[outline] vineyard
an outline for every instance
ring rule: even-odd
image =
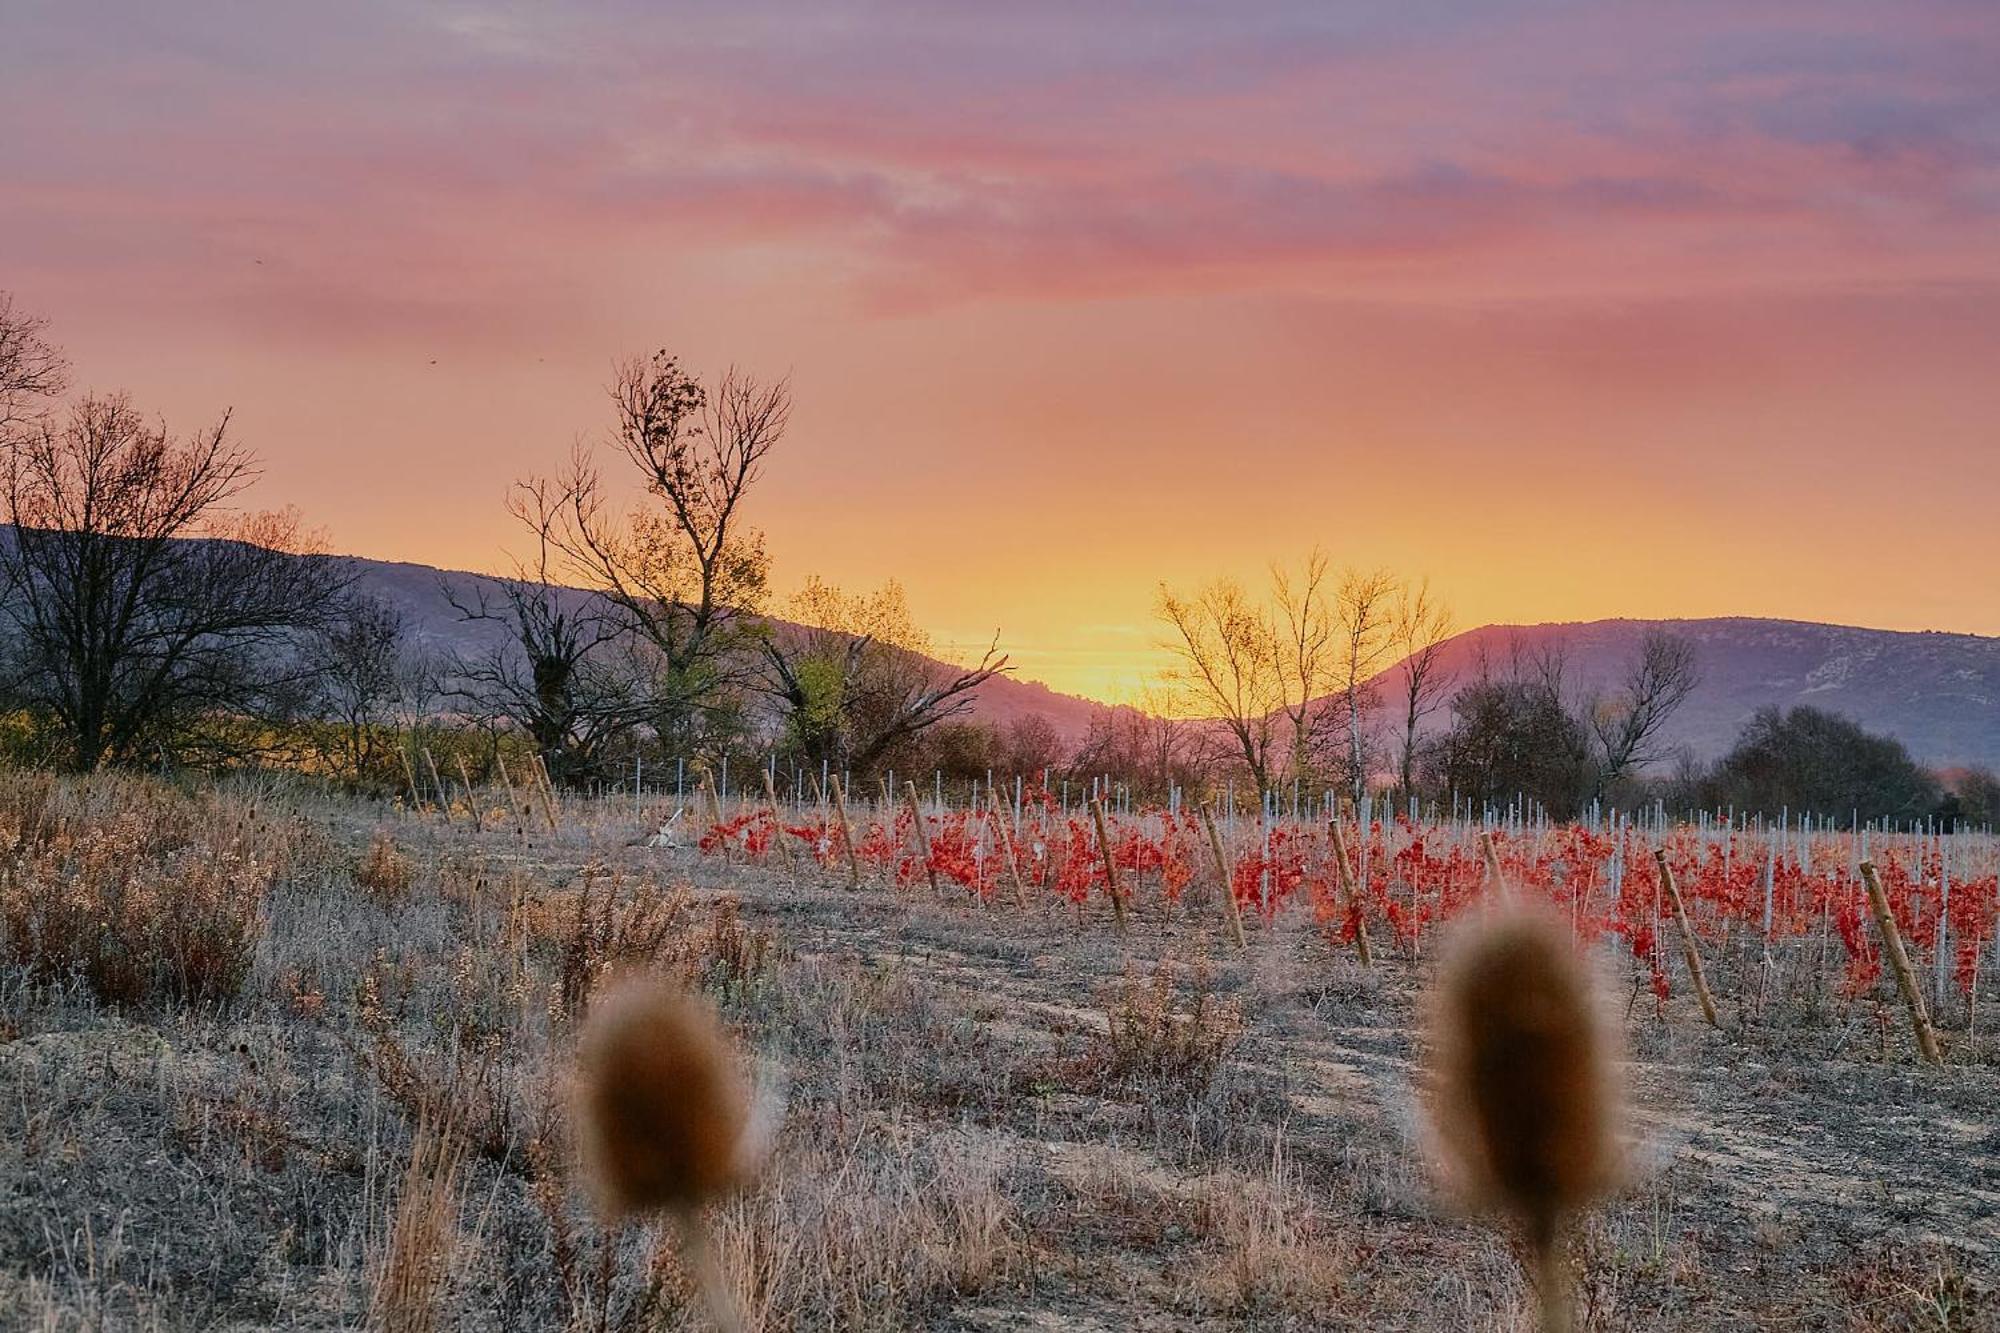
[[[1078,928],[1122,927],[1129,915],[1210,914],[1219,933],[1240,945],[1257,930],[1310,929],[1368,959],[1383,948],[1411,962],[1423,957],[1443,926],[1478,906],[1495,883],[1552,906],[1570,921],[1577,939],[1629,959],[1635,1001],[1643,994],[1661,1018],[1705,957],[1702,976],[1746,1025],[1780,1001],[1840,1015],[1884,989],[1886,954],[1901,949],[1932,1022],[1974,1031],[1982,985],[1989,997],[2000,974],[2000,837],[1932,829],[1834,829],[1811,821],[1716,819],[1682,823],[1608,815],[1590,823],[1560,824],[1519,817],[1368,817],[1315,818],[1266,802],[1263,812],[1217,814],[1207,807],[1118,810],[1097,799],[1073,804],[1032,786],[957,809],[908,789],[895,801],[884,784],[875,800],[852,809],[845,800],[725,802],[703,787],[708,816],[696,842],[703,854],[880,882],[1005,910],[1069,906]],[[1872,912],[1866,874],[1874,873],[1897,937],[1893,945]]]
[[[756,1329],[1483,1329],[1527,1326],[1538,1295],[1506,1231],[1465,1216],[1445,1188],[1416,1113],[1434,1049],[1427,1001],[1451,970],[1446,925],[1510,897],[1542,899],[1542,938],[1566,957],[1563,922],[1586,947],[1629,1091],[1604,1151],[1630,1169],[1567,1230],[1579,1329],[1994,1328],[1996,1239],[1995,840],[1989,834],[1608,819],[1565,827],[1523,817],[1229,808],[1228,799],[1147,809],[1112,796],[990,787],[948,803],[905,782],[854,800],[843,782],[615,793],[561,792],[535,763],[446,789],[423,754],[424,787],[394,807],[267,783],[185,786],[125,775],[0,781],[0,1327],[705,1329],[712,1297]],[[712,1006],[768,1127],[758,1176],[704,1210],[713,1265],[679,1253],[676,1228],[599,1216],[570,1091],[600,999],[636,970]]]

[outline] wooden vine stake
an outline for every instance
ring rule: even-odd
[[[559,831],[559,822],[555,790],[546,764],[541,755],[537,754],[532,757],[531,767],[536,787],[543,800],[544,810],[551,832]]]
[[[484,824],[464,757],[461,753],[455,757],[457,766],[465,792],[468,804],[468,809],[475,827],[483,831]]]
[[[1669,903],[1681,942],[1687,967],[1706,1021],[1713,1027],[1721,1027],[1714,999],[1708,986],[1697,943],[1686,914],[1682,897],[1664,847],[1654,852],[1662,886]]]
[[[725,823],[718,793],[710,774],[704,771],[701,780],[702,789],[708,800],[712,826],[719,828]],[[730,859],[730,839],[725,836],[719,836],[719,848],[722,859],[726,865]]]
[[[1336,864],[1338,880],[1346,906],[1354,913],[1356,924],[1356,949],[1359,962],[1365,967],[1372,967],[1372,955],[1367,934],[1365,908],[1360,889],[1356,884],[1354,870],[1349,864],[1347,851],[1339,820],[1335,818],[1328,822],[1332,853]]]
[[[839,777],[835,775],[830,778],[832,800],[839,825],[840,835],[849,869],[850,887],[858,889],[860,884],[860,867],[847,810],[844,791]]]
[[[1226,906],[1227,919],[1233,941],[1239,949],[1245,947],[1245,939],[1240,910],[1228,870],[1227,861],[1213,817],[1211,801],[1203,801],[1198,805],[1217,874],[1221,896]]]
[[[1480,833],[1480,846],[1488,880],[1494,897],[1504,904],[1513,902],[1512,885],[1503,871],[1491,830]]]
[[[438,793],[440,810],[445,824],[449,826],[452,822],[450,811],[450,795],[443,783],[431,752],[427,746],[421,751],[430,776],[433,789]]]
[[[905,781],[905,795],[908,806],[912,814],[915,834],[929,884],[935,896],[942,898],[942,892],[933,862],[927,830],[913,781]]]
[[[504,759],[496,747],[494,756],[497,767],[508,794],[510,806],[514,813],[517,821],[517,832],[525,838],[526,826],[531,817],[530,812],[521,802]]]
[[[1942,1057],[1920,988],[1874,864],[1871,860],[1864,860],[1859,866],[1875,920],[1899,987],[1909,1011],[1918,1046],[1923,1059],[1934,1064],[1942,1064]]]
[[[405,773],[411,797],[413,813],[422,814],[423,803],[408,749],[399,746],[398,751]]]
[[[995,789],[989,787],[988,793],[990,806],[994,814],[1007,860],[1017,906],[1023,910],[1027,909],[1027,899],[1024,881],[1020,869],[1015,837],[1008,805]]]
[[[703,786],[708,799],[713,823],[719,825],[725,822],[725,815],[717,787],[712,774],[705,772],[703,776]]]
[[[1115,858],[1109,837],[1101,798],[1091,798],[1090,805],[1096,828],[1099,848],[1106,877],[1106,886],[1113,905],[1117,929],[1121,936],[1127,932],[1127,910],[1117,873]]]
[[[770,769],[759,769],[775,829],[774,840],[778,845],[788,873],[796,874],[796,863],[785,830]]]

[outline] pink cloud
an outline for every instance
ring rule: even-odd
[[[397,45],[395,11],[376,12],[324,49],[324,26],[280,40],[299,20],[184,31],[102,55],[52,37],[4,96],[48,121],[51,133],[0,151],[11,180],[0,226],[40,266],[79,264],[61,233],[92,236],[119,266],[187,266],[193,253],[279,252],[302,292],[317,280],[328,303],[466,298],[479,307],[496,287],[560,288],[560,246],[729,250],[781,242],[836,257],[862,303],[902,312],[994,296],[1046,300],[1271,286],[1432,300],[1454,280],[1490,299],[1566,263],[1620,295],[1694,281],[1719,286],[1990,275],[2000,100],[1981,73],[2000,59],[1994,32],[1947,8],[1885,41],[1836,6],[1765,19],[1647,7],[1625,15],[1529,4],[1516,15],[1413,19],[1388,11],[1339,25],[1277,6],[1231,24],[1137,9],[1098,23],[1034,6],[1009,17],[912,10],[894,35],[830,16],[806,24],[717,13],[675,25],[636,9],[563,17],[497,6],[454,11],[422,41]],[[55,84],[87,70],[103,89],[72,115]],[[1648,272],[1618,274],[1621,253]]]
[[[1987,459],[2000,261],[2000,26],[1985,3],[1360,3],[820,6],[456,3],[256,7],[79,0],[12,20],[0,57],[0,119],[32,130],[0,138],[0,280],[55,319],[89,383],[129,384],[175,418],[203,419],[231,400],[291,497],[374,549],[478,563],[507,538],[487,499],[594,424],[608,358],[654,342],[798,373],[801,448],[772,488],[773,532],[864,581],[899,572],[899,542],[922,546],[941,580],[994,560],[966,516],[1036,548],[1035,577],[952,615],[1061,633],[1035,599],[1082,603],[1097,621],[1142,614],[1163,523],[1192,534],[1179,558],[1198,570],[1339,532],[1393,560],[1464,550],[1486,504],[1537,517],[1568,506],[1602,528],[1638,493],[1669,495],[1677,522],[1756,524],[1755,540],[1713,540],[1685,576],[1719,582],[1728,552],[1783,539],[1806,551],[1836,519],[1765,516],[1827,461],[1947,474]],[[1243,467],[1300,469],[1301,485],[1219,517],[1200,471],[1220,448]],[[1882,532],[1915,552],[1972,501],[1915,488]],[[1573,536],[1550,525],[1507,556],[1507,579],[1574,580]],[[1393,495],[1416,454],[1439,468],[1423,512],[1337,510],[1344,486]],[[1825,573],[1827,587],[1887,578],[1855,563]],[[362,486],[347,452],[408,484]],[[1076,587],[1071,565],[1099,572],[1105,589]]]

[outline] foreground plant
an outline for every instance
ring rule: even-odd
[[[1441,967],[1432,999],[1431,1024],[1433,1129],[1439,1166],[1455,1192],[1471,1208],[1504,1214],[1521,1228],[1527,1241],[1544,1331],[1570,1328],[1569,1277],[1562,1259],[1562,1234],[1568,1221],[1615,1185],[1621,1173],[1617,1133],[1621,1099],[1616,1077],[1616,1040],[1607,1026],[1590,975],[1561,923],[1539,910],[1513,908],[1460,936]]]
[[[98,1000],[138,1012],[181,1004],[220,1005],[235,999],[246,983],[267,924],[264,906],[298,845],[297,827],[258,820],[255,806],[211,795],[191,796],[150,780],[100,776],[74,783],[54,783],[9,773],[0,783],[0,961],[21,966],[38,982],[59,983],[78,978]]]
[[[601,1210],[614,1223],[657,1216],[672,1220],[680,1234],[684,1257],[716,1326],[727,1333],[744,1328],[742,1315],[717,1265],[703,1210],[753,1179],[768,1154],[770,1133],[714,1013],[705,1002],[656,977],[622,982],[594,1003],[580,1042],[576,1113],[581,1152]]]

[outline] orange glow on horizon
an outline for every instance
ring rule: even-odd
[[[1471,7],[1462,15],[1282,3],[1150,13],[1143,28],[1077,10],[928,9],[891,32],[861,16],[693,7],[676,17],[487,7],[277,14],[191,4],[168,25],[120,0],[129,23],[45,6],[0,51],[0,108],[42,131],[0,142],[0,283],[51,322],[84,387],[121,388],[183,430],[235,408],[234,429],[268,464],[254,504],[295,504],[344,551],[492,572],[506,567],[505,489],[602,431],[613,359],[665,346],[696,367],[793,376],[793,425],[754,504],[782,595],[814,573],[853,590],[900,578],[919,622],[975,653],[997,631],[1020,676],[1100,700],[1131,701],[1160,666],[1154,590],[1261,573],[1318,543],[1337,561],[1429,577],[1461,624],[1733,614],[2000,634],[2000,174],[2000,24],[1978,5],[1870,15],[1865,7]]]

